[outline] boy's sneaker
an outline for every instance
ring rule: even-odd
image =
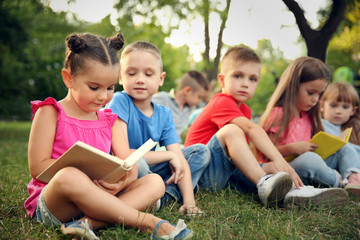
[[[347,180],[348,180],[348,182],[345,187],[345,190],[354,194],[359,195],[360,195],[360,173],[354,173],[350,175]]]
[[[284,205],[287,208],[291,208],[295,206],[307,207],[312,206],[316,206],[333,207],[341,205],[348,201],[348,196],[347,192],[343,189],[339,188],[315,188],[312,186],[304,186],[299,189],[294,188],[285,196]]]
[[[64,235],[71,235],[76,238],[90,240],[99,240],[99,239],[95,234],[93,231],[91,224],[88,221],[88,219],[83,220],[85,221],[76,221],[66,223],[61,225],[61,229]]]
[[[188,239],[190,239],[193,235],[192,231],[189,229],[187,227],[184,221],[185,220],[179,219],[177,224],[176,226],[172,224],[165,220],[160,221],[156,226],[154,232],[151,236],[151,239],[174,239],[178,240],[183,239],[183,240]],[[161,224],[165,223],[166,222],[172,225],[173,226],[175,226],[175,228],[169,235],[165,236],[157,236],[158,230]]]
[[[261,178],[257,184],[259,198],[265,206],[272,205],[274,205],[279,202],[282,201],[291,188],[293,184],[292,180],[289,174],[285,172],[279,172],[276,174],[269,174],[265,175]]]

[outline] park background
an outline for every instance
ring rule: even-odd
[[[109,1],[64,0],[66,8],[55,8],[57,0],[0,0],[0,206],[0,239],[66,239],[58,229],[48,228],[29,219],[22,205],[28,195],[26,185],[30,179],[27,164],[27,142],[31,123],[30,100],[43,100],[49,96],[60,100],[68,93],[61,78],[65,49],[65,37],[71,33],[89,32],[109,37],[121,31],[127,43],[139,40],[151,41],[160,48],[167,74],[165,84],[160,90],[167,91],[176,86],[176,81],[186,70],[193,69],[206,73],[210,81],[216,79],[220,58],[229,47],[243,44],[251,47],[259,54],[263,61],[262,76],[255,96],[249,103],[256,116],[262,113],[279,77],[288,64],[297,57],[307,55],[320,58],[328,64],[335,78],[351,82],[359,89],[360,47],[360,2],[356,0],[259,0],[255,1],[237,0],[167,0],[115,0],[109,13],[95,22],[87,20],[70,8],[75,5],[84,10],[94,3],[99,7]],[[167,207],[156,215],[174,222],[183,217],[196,234],[194,239],[360,239],[360,210],[359,199],[352,196],[348,204],[337,209],[313,208],[285,210],[281,208],[269,209],[262,206],[257,196],[242,194],[229,189],[218,193],[201,192],[197,197],[198,206],[207,212],[206,217],[193,219],[178,215],[176,203]],[[101,230],[99,234],[103,239],[146,239],[149,235],[120,226]],[[286,32],[276,40],[260,36],[266,28],[275,33]],[[244,22],[240,20],[231,23],[229,16],[244,15],[250,20]],[[284,45],[293,45],[293,53],[284,52]],[[248,35],[257,38],[255,44],[246,40]],[[280,15],[285,13],[287,21],[282,22]],[[253,18],[258,11],[263,16]],[[232,40],[227,40],[227,35],[232,35]]]

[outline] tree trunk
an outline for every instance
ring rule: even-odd
[[[326,53],[329,41],[343,18],[345,11],[346,4],[345,0],[332,0],[332,9],[328,19],[320,30],[315,30],[310,27],[304,15],[303,9],[299,6],[297,2],[293,0],[282,0],[294,15],[301,34],[305,41],[307,48],[308,52],[308,56],[314,57],[326,62]]]

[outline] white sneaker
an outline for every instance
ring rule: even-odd
[[[292,180],[289,174],[285,172],[279,172],[276,174],[269,174],[265,175],[261,178],[257,184],[258,194],[260,199],[265,206],[272,205],[277,203],[280,201],[282,201],[291,188],[293,184]]]
[[[287,208],[291,208],[295,206],[316,206],[333,207],[341,205],[348,201],[348,196],[347,192],[343,189],[339,188],[315,188],[312,186],[305,186],[298,189],[292,188],[290,192],[285,196],[284,205]]]

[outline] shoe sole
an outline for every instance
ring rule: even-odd
[[[355,195],[360,195],[360,186],[358,185],[346,185],[344,189],[349,193]]]
[[[284,199],[286,195],[290,190],[292,187],[293,183],[291,178],[289,174],[282,174],[277,176],[273,183],[272,188],[267,197],[267,206],[273,206]]]
[[[338,207],[344,205],[347,201],[348,203],[348,195],[344,189],[337,188],[333,188],[326,191],[325,191],[315,196],[308,197],[304,197],[294,196],[290,197],[284,202],[285,208],[302,207]]]

